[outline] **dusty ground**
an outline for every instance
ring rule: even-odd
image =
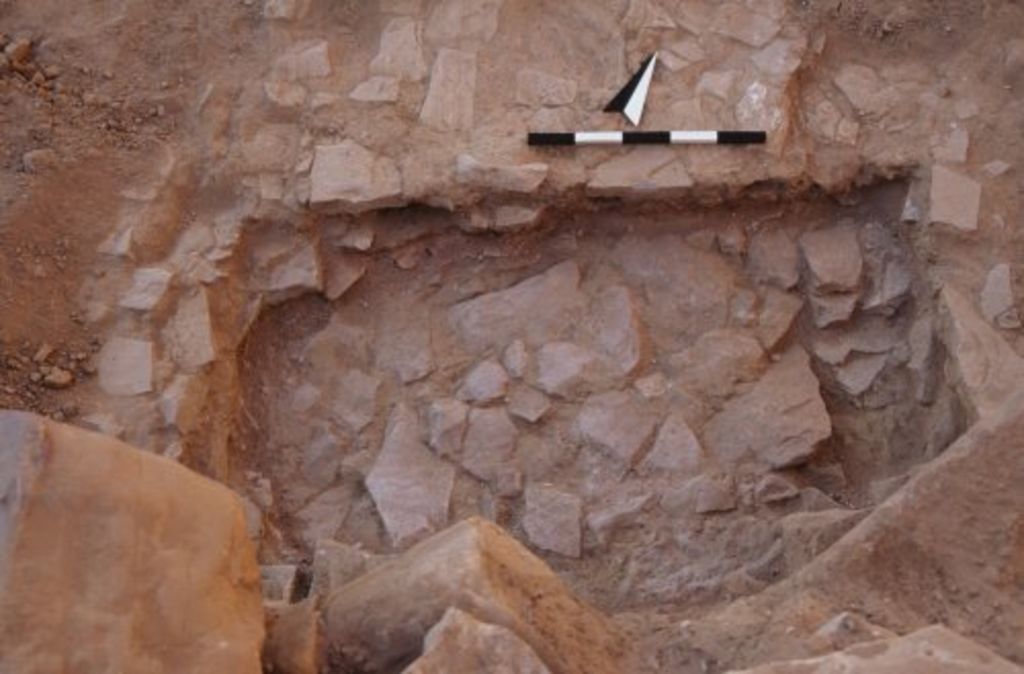
[[[331,539],[387,556],[462,518],[478,514],[503,526],[541,555],[582,597],[650,639],[650,669],[746,666],[787,656],[729,633],[750,627],[737,597],[774,598],[837,541],[943,453],[963,432],[1009,397],[1024,351],[1020,165],[1024,158],[1024,8],[1013,2],[770,2],[449,0],[172,2],[0,0],[0,232],[0,404],[95,428],[179,461],[234,488],[245,500],[261,563],[310,566],[319,540]],[[663,55],[642,128],[766,128],[765,148],[527,149],[526,130],[619,129],[620,120],[599,110],[641,58],[654,49]],[[1005,626],[959,619],[954,628],[1020,663]],[[883,606],[864,619],[902,634],[920,626]],[[478,392],[465,383],[482,362]],[[674,631],[693,620],[696,637]]]

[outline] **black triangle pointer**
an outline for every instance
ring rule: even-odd
[[[643,75],[646,68],[654,57],[653,53],[645,59],[636,72],[628,82],[604,108],[604,112],[624,112],[625,108],[637,87]]]

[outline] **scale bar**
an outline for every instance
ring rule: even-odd
[[[677,144],[764,144],[767,140],[767,133],[763,131],[738,130],[734,131],[593,131],[567,132],[532,132],[528,134],[528,145],[537,146],[608,145]]]

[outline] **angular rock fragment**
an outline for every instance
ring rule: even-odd
[[[483,162],[468,154],[461,154],[456,158],[455,177],[457,182],[471,186],[481,191],[529,194],[536,192],[548,175],[548,165],[543,163],[513,164],[490,164]]]
[[[981,295],[981,310],[984,317],[998,327],[1006,329],[1013,329],[1021,327],[1021,320],[1015,305],[1010,267],[1007,263],[995,265],[988,273]]]
[[[703,450],[700,443],[682,414],[674,412],[668,416],[659,429],[652,448],[638,465],[638,473],[654,477],[682,475],[696,475],[702,470],[704,459]]]
[[[836,226],[807,232],[800,237],[800,247],[809,271],[811,288],[819,292],[849,292],[859,289],[863,267],[863,261],[856,231],[852,226]]]
[[[852,317],[859,299],[859,295],[855,293],[837,293],[821,294],[812,291],[808,295],[808,300],[814,325],[819,329],[847,321]]]
[[[178,374],[160,395],[158,406],[165,423],[183,433],[194,426],[201,416],[208,387],[200,376]]]
[[[267,246],[268,250],[255,249],[253,256],[258,267],[254,272],[258,280],[255,287],[267,294],[267,301],[274,304],[288,300],[307,292],[317,292],[323,288],[323,275],[319,257],[314,245],[307,241],[300,241],[281,252],[280,246]]]
[[[525,488],[525,513],[523,517],[523,526],[530,541],[535,547],[570,557],[579,557],[581,552],[581,534],[582,502],[578,496],[560,490],[554,486],[541,484],[531,484]]]
[[[913,280],[913,273],[909,261],[903,256],[893,256],[883,262],[880,268],[873,270],[871,281],[871,291],[867,293],[862,302],[863,311],[881,313],[885,315],[893,315],[909,296]]]
[[[961,387],[965,396],[979,417],[984,418],[994,413],[1019,385],[1024,378],[1024,361],[1006,342],[999,333],[978,314],[967,299],[947,284],[940,296],[943,320],[942,338],[950,355],[950,374],[955,384]]]
[[[376,155],[349,138],[337,145],[320,145],[316,147],[311,174],[310,204],[313,208],[330,212],[360,213],[368,210],[397,205],[401,202],[402,188],[401,177],[392,159]]]
[[[555,674],[613,674],[619,671],[623,640],[609,620],[571,595],[561,580],[519,543],[492,524],[474,517],[456,525],[405,552],[395,560],[381,564],[333,594],[324,613],[326,645],[340,667],[349,664],[371,671],[388,671],[421,651],[423,637],[453,606],[491,624],[507,627],[529,645]]]
[[[114,337],[104,344],[97,358],[98,374],[100,387],[109,395],[129,396],[147,393],[152,390],[153,348],[152,342],[130,338]]]
[[[678,381],[689,392],[709,397],[725,398],[732,393],[737,383],[755,381],[764,365],[764,352],[756,339],[737,330],[723,329],[706,331],[690,348],[671,358],[671,365],[679,370]]]
[[[366,478],[366,486],[379,512],[393,544],[400,547],[414,539],[438,530],[447,524],[450,498],[454,482],[454,468],[432,454],[420,441],[417,418],[414,412],[400,403],[392,410],[382,447],[372,469]]]
[[[939,165],[934,165],[932,170],[929,213],[931,222],[949,225],[963,231],[973,231],[977,229],[981,192],[981,184],[973,179]]]
[[[547,412],[551,406],[549,399],[542,393],[530,387],[522,386],[514,388],[508,399],[508,412],[513,416],[524,420],[530,423],[537,423]]]
[[[119,304],[123,307],[143,311],[151,310],[158,304],[165,294],[172,278],[172,273],[164,269],[158,268],[141,268],[134,271],[132,287],[121,297]]]
[[[523,376],[529,364],[529,356],[524,343],[521,339],[516,339],[505,349],[502,355],[502,363],[506,370],[510,376],[517,379]]]
[[[710,95],[723,100],[729,98],[736,79],[736,71],[709,71],[702,74],[696,86],[696,90],[699,95]]]
[[[792,289],[799,280],[799,256],[796,244],[785,231],[778,229],[766,229],[755,234],[750,241],[748,253],[748,270],[756,280],[771,283],[784,290]]]
[[[474,54],[447,48],[441,48],[438,53],[432,70],[428,92],[420,112],[420,122],[442,131],[461,131],[471,129],[474,121],[474,103],[477,68],[476,58]]]
[[[800,490],[788,479],[780,475],[774,473],[770,473],[762,477],[757,484],[754,491],[754,495],[757,502],[761,504],[765,504],[776,503],[796,498],[800,496]]]
[[[810,368],[807,355],[800,347],[792,347],[772,366],[750,391],[727,402],[721,412],[713,417],[704,428],[705,447],[724,464],[734,464],[750,459],[777,468],[800,464],[812,456],[819,443],[831,436],[831,421],[819,392],[819,382]]]
[[[751,57],[756,66],[764,73],[779,79],[785,79],[792,75],[800,65],[807,46],[806,38],[794,39],[779,38],[773,41]]]
[[[460,226],[464,231],[473,232],[490,231],[507,233],[526,230],[532,228],[540,221],[546,210],[544,206],[529,206],[503,205],[492,209],[487,207],[478,208],[473,210],[468,219],[464,219],[460,222]]]
[[[607,393],[592,395],[586,400],[577,417],[577,425],[582,438],[597,449],[607,454],[627,469],[633,466],[645,444],[653,432],[656,420],[632,394],[620,391],[613,391]]]
[[[321,490],[330,486],[336,479],[341,462],[342,450],[342,444],[338,437],[329,432],[321,431],[303,448],[302,454],[301,473],[306,482],[316,489]]]
[[[179,300],[177,310],[163,330],[164,337],[167,351],[178,366],[187,372],[193,372],[212,362],[216,356],[216,348],[206,290],[200,287],[192,295],[183,297]]]
[[[424,305],[405,311],[396,324],[378,337],[376,359],[377,369],[392,371],[404,385],[420,380],[429,375],[435,368],[429,310]]]
[[[695,38],[685,38],[679,41],[669,44],[665,50],[659,53],[661,61],[672,71],[676,71],[704,60],[706,53]]]
[[[541,274],[527,279],[509,288],[485,294],[452,306],[449,314],[450,322],[464,344],[469,348],[480,351],[489,348],[499,348],[510,339],[520,337],[530,344],[543,343],[566,328],[582,305],[583,297],[579,290],[580,270],[574,261],[568,261],[556,265]]]
[[[323,603],[333,591],[354,580],[385,558],[379,557],[366,552],[355,546],[328,539],[317,541],[313,554],[312,569],[312,581],[310,593],[317,603]]]
[[[422,52],[417,21],[407,17],[399,17],[391,20],[381,33],[380,46],[377,54],[370,64],[371,73],[413,82],[422,80],[426,76],[427,69]]]
[[[377,394],[381,384],[380,379],[356,369],[349,369],[335,383],[330,405],[332,416],[356,433],[361,431],[372,422],[376,415]]]
[[[824,363],[831,365],[839,365],[845,362],[854,354],[885,354],[897,346],[901,339],[897,326],[888,319],[876,316],[867,317],[851,326],[818,331],[814,336],[811,346],[815,357]]]
[[[324,276],[324,295],[331,301],[339,299],[365,275],[367,268],[366,261],[355,256],[342,253],[333,253],[326,259],[326,270]]]
[[[601,506],[588,508],[589,512],[586,518],[587,527],[596,537],[601,545],[605,545],[617,530],[632,526],[642,520],[645,509],[655,500],[655,494],[649,491],[642,491],[638,493],[628,490],[624,493],[618,493],[614,491],[606,497],[606,502]]]
[[[802,299],[795,295],[773,288],[766,288],[763,303],[755,333],[763,348],[769,352],[775,350],[790,331],[804,303]]]
[[[607,160],[594,169],[586,187],[587,194],[596,197],[625,197],[664,198],[684,195],[694,183],[676,153],[667,148],[642,148]]]
[[[836,368],[836,380],[844,392],[852,396],[857,396],[866,392],[874,383],[884,369],[888,359],[886,354],[855,355]]]
[[[468,373],[457,391],[456,397],[460,400],[476,404],[487,404],[504,398],[507,390],[509,380],[506,371],[497,361],[487,360],[478,364]]]
[[[124,672],[259,673],[263,626],[259,570],[247,536],[241,502],[230,490],[173,462],[102,435],[17,412],[0,412],[0,501],[3,505],[0,537],[0,668],[12,672],[62,671],[72,662],[77,672],[109,671],[111,662]],[[130,605],[149,609],[125,611]],[[160,635],[152,640],[137,635]]]
[[[467,613],[456,608],[450,608],[439,623],[432,627],[424,639],[423,654],[404,670],[401,674],[444,674],[452,672],[493,672],[506,671],[518,674],[551,674],[549,670],[530,647],[508,628],[479,621]]]
[[[940,144],[933,146],[932,151],[933,157],[937,162],[950,163],[962,163],[966,161],[970,142],[968,132],[964,127],[960,127],[953,130]]]
[[[298,567],[293,564],[278,564],[260,566],[262,594],[264,601],[278,601],[290,603],[294,594]]]
[[[454,399],[435,400],[429,405],[426,411],[426,421],[430,447],[442,457],[458,457],[461,453],[469,408],[465,403]]]
[[[630,291],[626,286],[617,285],[606,288],[597,296],[592,304],[590,318],[594,322],[595,344],[598,351],[617,375],[629,375],[638,365],[641,357],[642,341],[640,326],[640,316]]]
[[[314,548],[318,541],[336,536],[340,527],[345,523],[356,497],[352,484],[342,483],[323,491],[297,511],[293,516],[299,539],[308,550]]]
[[[472,409],[469,414],[469,418],[461,455],[461,463],[466,470],[481,480],[497,484],[516,471],[514,464],[516,441],[519,432],[503,408],[490,408],[486,409]]]

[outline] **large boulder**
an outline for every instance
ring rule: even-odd
[[[48,421],[26,413],[0,411],[0,672],[129,672],[219,674],[224,672],[259,673],[263,626],[259,570],[246,531],[242,503],[229,489],[195,474],[175,462],[133,448],[109,437]]]
[[[324,610],[324,631],[331,662],[345,671],[349,668],[367,672],[392,671],[397,665],[420,653],[425,634],[454,606],[480,621],[507,628],[529,645],[552,673],[616,673],[624,644],[609,619],[577,599],[545,564],[497,526],[475,517],[457,524],[371,570],[333,593]]]

